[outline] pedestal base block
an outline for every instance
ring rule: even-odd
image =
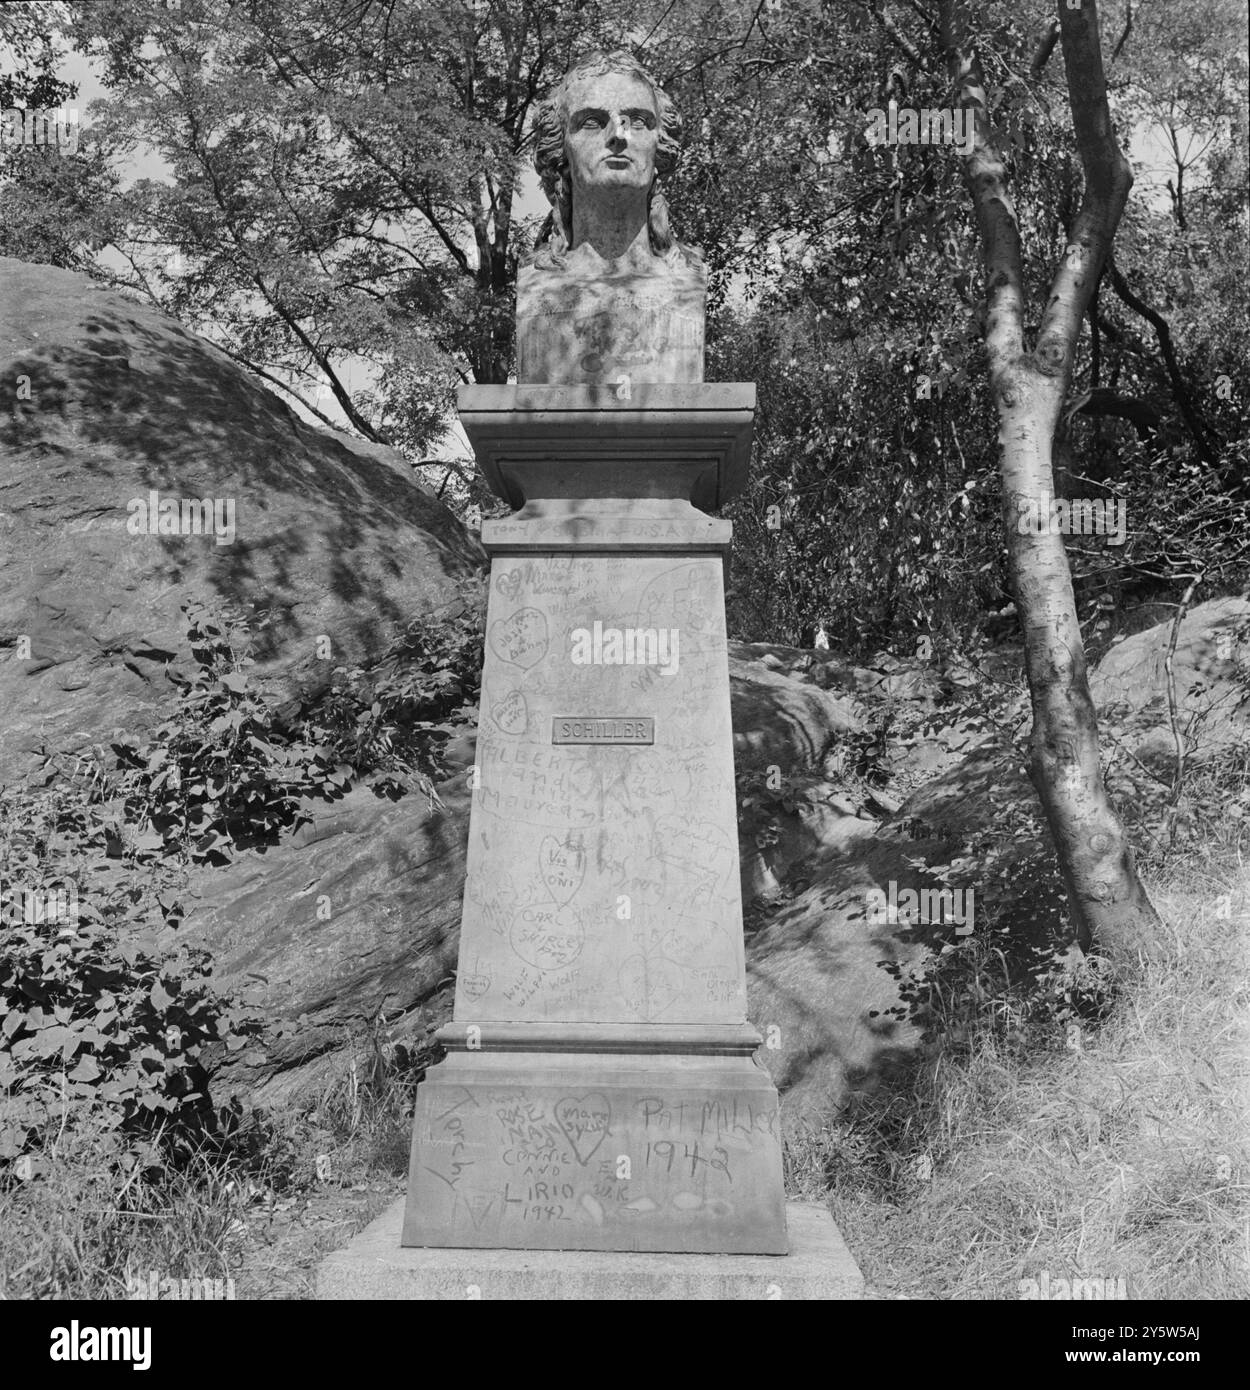
[[[418,1090],[403,1246],[523,1249],[785,1254],[786,1241],[777,1094],[767,1073],[747,1057],[719,1056],[455,1051],[431,1071]]]

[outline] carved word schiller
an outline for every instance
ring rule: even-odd
[[[629,744],[650,745],[654,744],[654,719],[650,717],[603,717],[557,716],[553,719],[552,745],[573,744]]]

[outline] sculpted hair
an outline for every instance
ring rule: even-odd
[[[544,269],[561,267],[572,242],[572,182],[565,151],[569,90],[575,79],[612,73],[635,78],[649,86],[655,100],[659,126],[655,163],[657,178],[650,195],[648,213],[650,241],[654,254],[668,258],[679,256],[695,264],[702,259],[696,250],[677,242],[671,230],[667,203],[658,188],[658,180],[675,169],[680,150],[682,121],[679,110],[646,69],[627,52],[619,51],[593,54],[576,63],[536,111],[534,165],[553,210],[537,234],[534,263]]]

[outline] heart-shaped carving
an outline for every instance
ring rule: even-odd
[[[522,580],[521,570],[517,569],[500,572],[495,581],[495,587],[497,592],[509,600],[515,600],[520,591]]]
[[[634,955],[626,960],[620,970],[619,981],[624,1002],[645,1021],[651,1021],[665,1012],[681,994],[682,978],[680,970],[673,964],[661,958],[648,959],[641,955]]]
[[[608,1134],[611,1118],[610,1105],[606,1096],[601,1093],[590,1093],[581,1097],[566,1097],[557,1102],[554,1111],[557,1124],[569,1143],[579,1164],[585,1167]]]
[[[581,887],[585,873],[585,854],[583,849],[568,842],[561,842],[552,836],[546,836],[541,843],[539,850],[539,868],[542,881],[553,901],[560,905],[566,905]]]
[[[460,974],[459,979],[459,985],[462,993],[468,1000],[475,1002],[482,998],[489,990],[491,983],[491,979],[489,975],[475,973],[471,974]]]
[[[513,690],[491,706],[491,717],[500,730],[506,734],[515,736],[524,733],[528,726],[528,707],[524,696],[519,690]]]
[[[546,656],[549,644],[547,619],[540,610],[531,607],[520,609],[510,617],[492,623],[490,629],[490,643],[492,651],[503,660],[528,671]]]
[[[464,1198],[474,1229],[480,1229],[483,1222],[489,1214],[495,1202],[495,1198],[480,1194],[467,1194]]]
[[[547,903],[528,906],[520,910],[513,919],[509,937],[513,950],[521,960],[542,971],[563,969],[579,957],[585,942],[585,931],[580,920],[572,909]]]

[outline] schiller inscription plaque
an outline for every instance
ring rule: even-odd
[[[621,744],[654,745],[654,719],[650,717],[600,717],[556,716],[553,721],[552,745],[579,744]]]

